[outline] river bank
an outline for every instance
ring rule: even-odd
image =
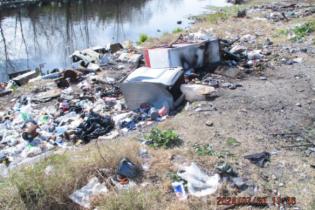
[[[245,48],[249,51],[264,49],[269,52],[258,62],[253,64],[250,71],[240,62],[232,62],[230,58],[224,60],[223,65],[210,75],[211,79],[219,81],[216,98],[211,101],[187,103],[184,109],[178,111],[176,115],[157,125],[161,130],[173,129],[184,142],[181,146],[170,149],[144,147],[149,155],[149,169],[144,172],[136,187],[126,191],[112,190],[103,196],[95,198],[93,205],[99,209],[208,209],[245,208],[227,201],[223,206],[218,204],[218,198],[239,197],[268,197],[268,205],[264,208],[279,209],[273,202],[272,198],[286,197],[295,198],[296,203],[289,208],[296,209],[313,209],[315,184],[314,169],[314,116],[315,106],[314,89],[315,85],[314,32],[303,34],[303,41],[288,39],[289,34],[294,32],[298,24],[312,23],[315,14],[305,15],[306,4],[314,4],[314,1],[292,1],[288,3],[271,6],[267,0],[252,4],[220,11],[216,14],[207,15],[198,18],[199,22],[186,32],[205,30],[210,31],[221,39],[230,40],[242,38],[247,41],[235,41],[239,48]],[[149,129],[113,140],[92,143],[69,150],[61,151],[33,166],[11,173],[9,179],[1,180],[2,187],[0,191],[0,207],[4,209],[21,209],[25,208],[40,209],[72,209],[79,208],[68,197],[71,193],[85,185],[91,177],[96,176],[105,182],[109,175],[114,173],[121,158],[127,157],[139,166],[145,162],[139,151],[144,146],[138,142]],[[210,196],[199,198],[191,196],[185,201],[180,201],[171,189],[171,183],[177,179],[175,175],[179,167],[187,163],[195,162],[204,171],[211,175],[215,173],[218,164],[223,161],[229,164],[249,187],[243,191],[223,178],[220,189]],[[270,162],[262,168],[244,159],[244,155],[262,152],[267,150],[271,155]],[[179,32],[150,40],[143,45],[151,46],[169,42],[184,32]],[[8,102],[18,95],[13,95],[1,100],[1,105],[5,103],[7,107],[11,106]],[[223,83],[240,84],[236,89],[224,87]],[[236,17],[240,9],[247,9],[245,17]],[[293,11],[296,15],[283,17],[282,12],[286,14]],[[291,205],[280,200],[279,205]],[[17,94],[24,95],[23,91]],[[255,209],[255,205],[249,207]]]

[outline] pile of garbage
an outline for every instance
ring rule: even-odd
[[[27,92],[18,98],[14,99],[15,105],[0,113],[0,161],[7,166],[14,167],[24,162],[32,161],[38,156],[44,155],[48,152],[59,147],[66,148],[83,143],[87,143],[94,139],[112,139],[156,122],[162,121],[185,100],[202,100],[214,91],[212,87],[203,85],[195,86],[185,83],[185,77],[200,69],[205,70],[220,63],[221,59],[219,50],[220,48],[218,39],[205,33],[198,32],[193,34],[182,36],[170,45],[141,50],[129,45],[110,44],[105,47],[98,47],[74,52],[70,57],[73,63],[73,69],[55,70],[43,76],[39,71],[31,71],[14,78],[5,85],[1,85],[1,89],[14,89],[22,87],[26,84],[31,84],[35,89],[31,92]]]
[[[269,20],[273,22],[285,21],[289,21],[291,19],[310,16],[311,15],[315,13],[315,6],[311,4],[303,3],[289,3],[285,2],[283,3],[276,3],[258,6],[254,6],[253,10],[260,10],[267,11],[269,12],[265,14],[265,17]]]

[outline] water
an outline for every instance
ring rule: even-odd
[[[150,36],[159,36],[166,32],[170,32],[178,27],[183,28],[189,25],[190,21],[188,17],[192,15],[198,15],[207,11],[209,6],[226,6],[225,0],[110,0],[91,0],[71,1],[69,0],[62,4],[57,3],[39,6],[30,6],[25,8],[6,10],[0,10],[0,81],[8,79],[7,74],[40,66],[45,70],[50,70],[56,68],[63,68],[69,66],[69,55],[75,50],[95,46],[104,46],[110,42],[120,42],[126,40],[136,41],[142,33],[148,34]],[[182,21],[181,25],[176,24],[178,20]]]

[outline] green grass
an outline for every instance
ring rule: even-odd
[[[75,205],[68,197],[71,193],[85,185],[90,177],[98,174],[97,169],[106,168],[111,171],[106,175],[113,175],[120,160],[126,156],[136,164],[140,164],[140,160],[138,154],[139,148],[139,144],[133,141],[115,142],[109,141],[97,147],[94,145],[87,145],[86,147],[60,155],[53,155],[33,165],[18,169],[10,173],[10,177],[0,181],[0,209],[30,209],[34,210],[47,209],[75,209]],[[49,175],[45,173],[46,166],[52,166],[53,170]]]
[[[214,13],[206,15],[204,18],[207,22],[212,23],[217,23],[220,21],[224,21],[230,18],[230,17],[234,17],[237,16],[238,11],[242,10],[248,7],[246,6],[248,5],[232,5],[234,6],[226,7],[222,7],[224,8],[218,7],[210,7],[210,9],[214,11]]]
[[[300,25],[293,27],[295,28],[289,29],[278,29],[274,35],[273,37],[279,37],[283,36],[288,37],[286,36],[291,35],[293,36],[289,39],[292,41],[302,41],[306,37],[312,33],[315,32],[315,20],[312,20]]]
[[[137,43],[140,45],[144,43],[149,40],[149,36],[146,34],[142,33],[141,35],[140,33],[139,39]]]
[[[174,32],[174,34],[183,32],[183,29],[178,27],[179,28],[174,29],[172,32],[173,34]]]
[[[199,156],[216,156],[217,154],[217,152],[213,150],[212,146],[209,144],[194,144],[193,146],[195,153]]]
[[[315,20],[313,20],[308,22],[307,22],[301,25],[297,26],[292,29],[294,36],[292,39],[294,41],[300,41],[302,40],[311,33],[315,31]]]
[[[239,146],[240,145],[240,141],[239,143],[235,138],[231,137],[228,138],[226,143],[230,146]]]
[[[145,139],[148,140],[149,144],[149,146],[155,148],[155,149],[160,148],[168,149],[180,145],[181,141],[178,135],[172,130],[166,130],[164,131],[157,128],[153,128],[149,134],[145,136]]]

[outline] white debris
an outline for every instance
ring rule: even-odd
[[[185,96],[185,98],[186,100],[191,102],[196,101],[201,101],[206,99],[206,96],[210,95],[211,93],[215,92],[215,88],[210,86],[205,85],[193,84],[182,84],[180,88],[180,89]]]
[[[88,184],[73,193],[69,196],[70,199],[76,203],[86,208],[91,208],[91,199],[95,196],[105,193],[109,192],[108,191],[107,187],[103,184],[100,183],[97,177],[93,177],[93,178],[89,180]]]
[[[195,197],[200,197],[212,194],[217,190],[220,185],[219,181],[220,179],[219,175],[218,174],[212,175],[214,176],[209,176],[200,170],[200,169],[195,163],[191,163],[191,165],[187,167],[184,168],[184,172],[178,172],[178,176],[180,176],[180,177],[188,182],[187,187],[188,185],[188,192],[192,195],[197,196]]]
[[[242,42],[246,42],[252,44],[254,44],[256,41],[256,36],[249,34],[247,34],[243,36],[240,38],[241,43]]]

